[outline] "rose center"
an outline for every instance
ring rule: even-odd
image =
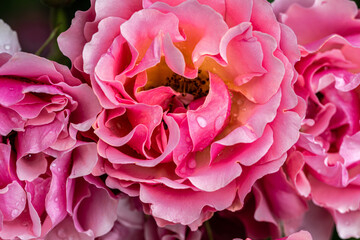
[[[186,78],[182,76],[175,73],[168,77],[166,77],[166,81],[164,85],[170,87],[176,91],[183,94],[183,95],[188,94],[189,94],[193,95],[194,99],[195,99],[203,97],[207,95],[209,91],[209,78],[207,73],[203,73],[200,69],[198,72],[198,76],[196,78],[192,79]]]

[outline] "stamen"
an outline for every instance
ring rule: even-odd
[[[209,78],[207,72],[203,73],[200,69],[198,72],[198,76],[197,77],[193,79],[189,79],[179,75],[175,73],[174,72],[172,76],[166,77],[166,81],[165,86],[169,86],[176,91],[180,93],[184,96],[187,94],[192,94],[194,97],[196,99],[207,95],[209,91]]]

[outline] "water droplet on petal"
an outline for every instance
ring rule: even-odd
[[[10,91],[14,91],[14,88],[10,87],[9,90]]]
[[[196,117],[198,118],[196,119],[198,124],[199,124],[200,127],[205,128],[207,126],[207,122],[206,122],[205,118],[198,116],[200,117]]]
[[[54,161],[53,164],[52,162],[50,166],[53,168],[57,167],[56,166],[56,163]]]
[[[61,168],[59,167],[56,169],[60,172],[61,172]]]
[[[191,142],[191,141],[190,137],[187,136],[185,140],[187,141],[185,142]]]
[[[221,129],[223,125],[224,121],[224,117],[223,116],[219,116],[215,121],[215,128],[217,131]]]
[[[21,202],[25,202],[25,198],[23,196],[21,199]]]
[[[178,156],[178,160],[180,161],[184,159],[186,155],[187,154],[182,154]]]
[[[100,170],[101,172],[105,172],[105,168],[103,167],[101,167]]]
[[[11,216],[14,217],[18,216],[19,212],[19,210],[17,209],[13,209],[11,212]]]
[[[186,172],[186,170],[183,166],[180,170],[179,168],[179,171],[181,174],[185,174]]]
[[[56,202],[58,202],[58,198],[57,197],[53,200]]]
[[[17,122],[19,120],[15,117],[11,117],[11,121],[13,122]]]
[[[188,162],[188,167],[192,169],[196,167],[196,161],[193,159]]]
[[[4,47],[5,50],[10,50],[11,46],[9,44],[5,44]]]
[[[64,229],[62,228],[60,228],[57,232],[58,237],[62,238],[66,238],[67,236],[67,235]]]

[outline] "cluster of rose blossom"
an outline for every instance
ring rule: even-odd
[[[341,238],[360,237],[360,86],[360,13],[355,3],[349,0],[276,0],[271,4],[263,0],[91,0],[90,10],[77,12],[69,29],[58,37],[59,48],[72,62],[71,70],[61,64],[21,51],[16,35],[6,23],[0,22],[0,239],[101,239],[105,240],[128,239],[182,239],[186,240],[248,238],[254,239],[329,240],[335,226]]]

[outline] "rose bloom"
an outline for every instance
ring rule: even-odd
[[[359,166],[360,160],[359,150],[360,146],[360,130],[359,126],[360,106],[359,92],[360,74],[360,21],[356,4],[348,0],[310,1],[303,2],[286,0],[279,0],[274,3],[275,10],[280,12],[279,17],[286,24],[292,28],[297,36],[303,57],[296,65],[299,75],[299,79],[295,86],[297,93],[307,101],[307,112],[302,128],[302,134],[295,150],[289,156],[287,167],[287,172],[302,196],[310,196],[315,204],[328,209],[334,218],[339,235],[343,238],[360,237],[360,170]]]
[[[69,69],[64,66],[30,54],[19,52],[12,56],[6,53],[0,53],[0,133],[1,137],[0,148],[0,239],[14,239],[18,237],[22,239],[37,238],[44,235],[67,216],[67,195],[74,194],[68,189],[70,180],[90,173],[97,160],[96,143],[78,140],[79,134],[90,129],[92,124],[100,110],[100,106],[90,87],[72,76]]]
[[[70,28],[58,38],[60,50],[72,60],[73,72],[87,76],[104,109],[93,126],[99,139],[97,147],[101,158],[93,172],[94,176],[106,174],[106,184],[111,188],[118,189],[132,196],[138,196],[143,204],[146,213],[153,215],[160,226],[179,223],[190,226],[194,230],[216,211],[227,209],[236,210],[242,207],[243,201],[255,181],[265,175],[277,171],[286,159],[288,149],[297,141],[303,107],[292,89],[296,76],[293,66],[299,55],[294,35],[289,28],[277,21],[270,4],[266,0],[189,1],[91,0],[91,8],[84,12],[77,12]]]

